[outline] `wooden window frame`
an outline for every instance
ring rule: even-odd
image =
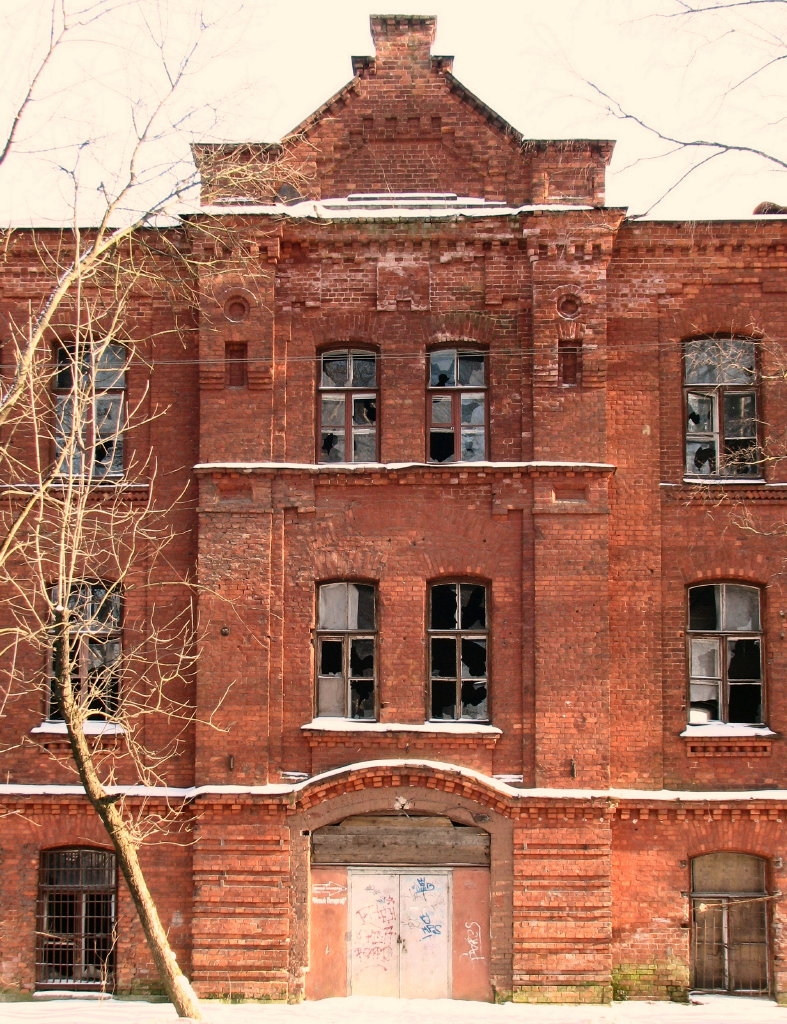
[[[63,721],[54,681],[59,657],[67,656],[72,686],[79,699],[88,702],[88,720],[110,721],[117,713],[120,696],[120,665],[122,657],[123,613],[122,594],[117,586],[97,581],[82,581],[71,586],[67,603],[73,619],[69,619],[67,651],[62,651],[60,639],[54,635],[50,655],[50,682],[47,706],[47,721]],[[96,662],[95,653],[114,644],[117,651],[109,662]],[[58,607],[58,586],[52,587],[52,605]]]
[[[375,351],[368,349],[342,347],[325,350],[319,355],[317,461],[322,464],[339,464],[377,462],[379,458],[379,359]],[[347,358],[347,383],[343,385],[332,382],[325,372],[326,361],[332,359],[339,360]],[[369,387],[356,382],[356,362],[374,362],[373,382]],[[332,401],[344,405],[340,423],[328,421],[334,418],[327,415],[326,403]],[[363,438],[372,438],[373,457],[356,457],[356,448]],[[341,438],[345,444],[342,458],[330,458],[333,447],[325,447],[331,443],[331,437],[334,444]],[[370,403],[374,416],[373,420],[357,418],[368,414]]]
[[[758,586],[736,582],[720,583],[700,582],[689,587],[687,593],[687,655],[689,684],[688,701],[688,725],[745,725],[766,727],[766,703],[764,635],[762,627],[762,590]],[[726,628],[729,593],[733,589],[749,591],[757,595],[757,629]],[[715,629],[692,627],[692,594],[702,588],[712,588],[719,591],[718,602],[720,626]],[[737,717],[731,718],[731,690],[745,686],[759,686],[760,719],[755,721],[741,720]],[[759,677],[730,677],[730,667],[736,655],[733,645],[742,642],[757,645],[759,656]],[[701,718],[703,702],[692,695],[702,687],[717,687],[718,718]],[[701,645],[705,645],[706,652],[716,649],[716,674],[702,675],[694,669],[700,662]]]
[[[750,337],[731,335],[708,335],[685,340],[683,344],[683,402],[685,421],[685,476],[703,479],[761,479],[762,463],[759,436],[758,408],[760,403],[757,340]],[[740,356],[750,348],[750,358]],[[732,413],[737,403],[738,415]]]
[[[429,667],[428,714],[429,721],[469,722],[485,724],[490,721],[489,712],[490,686],[489,678],[490,638],[489,615],[489,586],[477,580],[467,579],[441,579],[432,581],[429,585],[428,602],[428,648],[427,655]],[[462,625],[462,587],[475,588],[483,593],[483,627],[474,628]],[[453,629],[435,624],[434,593],[438,587],[455,587],[455,624]],[[463,642],[477,643],[482,640],[485,653],[483,674],[463,675]],[[454,675],[446,676],[436,673],[437,647],[436,642],[447,640],[454,644]],[[454,683],[454,715],[436,714],[435,699],[435,685]],[[483,686],[485,714],[481,715],[466,714],[464,708],[473,704],[467,699],[473,686]],[[467,687],[467,694],[462,693]]]
[[[53,381],[54,423],[54,456],[59,475],[93,480],[118,479],[124,475],[124,424],[127,388],[127,349],[122,343],[109,340],[98,342],[89,340],[59,341],[55,348],[55,369]],[[114,364],[106,358],[111,352],[120,357]],[[111,419],[107,414],[110,408],[115,410]],[[112,429],[103,432],[108,423]]]
[[[487,461],[489,454],[488,388],[488,354],[485,350],[461,347],[440,347],[429,352],[427,362],[427,443],[426,460],[432,464],[453,464],[459,462]],[[461,384],[461,362],[462,358],[471,358],[475,361],[481,360],[483,380],[481,384]],[[481,421],[463,419],[463,404],[466,400],[480,402],[482,412]],[[447,458],[436,458],[438,439],[451,437],[453,444],[453,451]],[[478,454],[470,458],[461,458],[470,439],[480,437],[482,442]],[[437,373],[436,360],[441,358],[445,361],[452,357],[453,365],[449,373]],[[450,412],[448,418],[434,417],[439,402],[442,406],[450,401]],[[442,384],[435,383],[436,372],[438,377],[447,376],[447,382]]]
[[[378,717],[378,637],[377,616],[378,595],[376,584],[358,580],[337,580],[320,583],[317,587],[317,627],[315,631],[315,718],[342,718],[355,721],[376,721]],[[322,597],[326,588],[347,587],[346,599],[348,610],[350,603],[350,587],[364,588],[371,593],[372,627],[348,624],[344,627],[324,623],[322,616]],[[356,654],[359,658],[364,648],[369,651],[372,664],[371,675],[366,675],[354,670],[353,659]],[[330,710],[324,710],[329,703],[327,694],[335,681],[340,681],[342,697]],[[329,643],[339,648],[338,663],[334,649],[332,664],[338,665],[340,671],[326,672],[325,667],[330,658],[326,648]],[[363,697],[363,692],[368,689],[370,693]]]

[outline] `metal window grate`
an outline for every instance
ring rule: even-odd
[[[36,957],[36,983],[38,987],[77,987],[110,989],[114,986],[115,964],[117,888],[115,856],[111,852],[92,849],[61,849],[42,852],[40,863]]]

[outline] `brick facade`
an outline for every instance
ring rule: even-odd
[[[783,533],[787,503],[787,473],[778,446],[787,426],[782,374],[787,328],[787,225],[780,215],[706,223],[631,221],[603,201],[611,142],[526,140],[452,77],[451,58],[431,56],[434,18],[391,16],[371,19],[376,57],[353,58],[353,80],[276,146],[197,146],[205,206],[177,236],[192,276],[173,297],[148,286],[135,297],[129,335],[145,340],[129,370],[129,390],[150,414],[126,453],[155,451],[163,505],[179,496],[167,564],[144,568],[171,582],[170,610],[189,603],[178,580],[198,583],[199,649],[193,685],[179,694],[196,712],[189,727],[149,715],[144,742],[159,748],[178,733],[178,745],[151,800],[184,800],[189,841],[145,849],[145,865],[180,961],[202,993],[288,999],[327,993],[310,937],[312,834],[348,819],[430,817],[488,833],[488,921],[482,921],[488,989],[498,999],[596,1002],[613,997],[684,999],[690,985],[751,992],[730,965],[704,986],[696,959],[702,910],[691,920],[692,863],[707,854],[751,855],[763,864],[763,953],[759,991],[787,999],[782,902],[787,791]],[[56,755],[65,753],[64,737],[40,731],[43,702],[14,702],[0,721],[3,907],[0,987],[33,990],[39,851],[108,845]],[[694,338],[753,339],[757,344],[757,428],[764,456],[753,469],[722,471],[723,428],[712,474],[685,469],[684,345]],[[764,710],[740,722],[733,710],[688,722],[687,605],[690,586],[758,588],[762,626],[705,632],[758,634],[764,653]],[[374,587],[376,688],[369,718],[317,713],[318,645],[331,630],[319,622],[318,587],[340,581]],[[488,712],[433,716],[430,699],[430,588],[445,582],[485,588]],[[339,350],[375,356],[375,462],[321,461],[321,356]],[[482,459],[430,462],[428,355],[439,350],[484,354]],[[13,317],[44,288],[33,234],[12,237],[1,290],[4,314]],[[125,992],[156,988],[140,932],[120,886],[115,987]],[[128,631],[163,613],[129,591]],[[116,736],[117,782],[137,783]],[[130,476],[127,501],[143,500],[144,481]],[[24,653],[31,675],[41,674],[40,654]],[[348,857],[343,871],[366,871],[369,862]],[[454,975],[465,954],[451,934]],[[420,867],[415,850],[398,868]]]

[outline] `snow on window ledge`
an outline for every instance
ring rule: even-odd
[[[775,737],[779,735],[766,726],[758,726],[730,723],[731,724],[717,722],[701,725],[688,725],[679,736],[694,739],[711,738]]]
[[[125,728],[117,723],[101,721],[89,721],[84,722],[83,731],[85,735],[100,736],[125,735]],[[39,725],[30,730],[32,735],[40,734],[57,735],[67,736],[67,729],[64,721],[46,720]]]
[[[362,720],[352,720],[337,718],[317,718],[301,726],[301,731],[316,732],[359,732],[382,733],[410,733],[497,736],[502,735],[502,729],[488,724],[469,722],[426,722],[422,724],[387,723]]]
[[[698,486],[711,486],[709,487],[729,486],[764,485],[766,482],[763,477],[732,477],[728,478],[724,477],[696,476],[683,476],[683,483]]]

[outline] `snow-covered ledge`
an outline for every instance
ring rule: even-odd
[[[97,720],[87,720],[83,726],[84,735],[95,736],[125,735],[125,728],[117,723]],[[31,735],[42,734],[67,736],[67,728],[64,721],[54,720],[47,720],[30,730]]]
[[[733,723],[724,723],[716,722],[714,723],[688,725],[680,735],[691,739],[718,738],[772,737],[779,735],[766,726],[757,726]]]
[[[393,723],[337,718],[317,718],[301,726],[303,732],[358,732],[391,734],[395,733],[446,734],[457,736],[502,736],[502,730],[498,727],[483,723],[467,722],[451,722],[437,721],[421,723]]]

